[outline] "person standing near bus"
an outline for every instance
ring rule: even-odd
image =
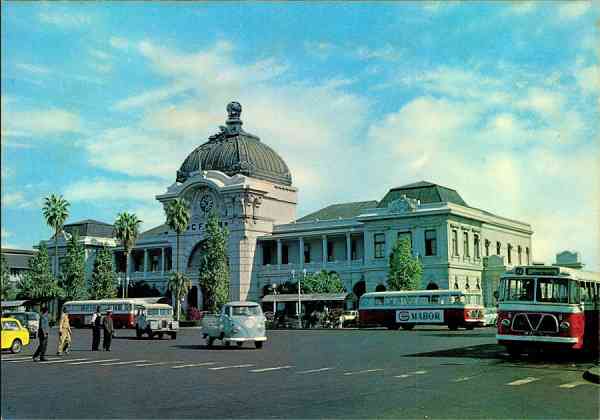
[[[103,347],[105,351],[110,351],[110,349],[114,328],[112,316],[112,310],[108,309],[106,315],[103,320],[103,328],[104,332],[103,341]]]
[[[71,345],[71,330],[69,320],[68,311],[66,307],[63,307],[62,313],[59,324],[59,339],[57,351],[57,355],[60,356],[64,353],[62,352],[68,353]]]
[[[47,361],[46,356],[45,358],[47,348],[49,332],[50,328],[49,326],[48,313],[48,308],[44,307],[42,310],[42,312],[39,324],[38,336],[39,340],[39,344],[37,349],[33,356],[33,361],[38,361],[38,356],[40,361]]]
[[[91,322],[92,324],[93,337],[92,342],[92,351],[97,351],[99,350],[101,330],[102,328],[102,317],[100,311],[100,306],[97,306],[95,312],[92,316]]]

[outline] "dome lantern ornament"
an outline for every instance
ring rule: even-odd
[[[226,130],[228,134],[233,135],[240,133],[241,127],[243,123],[240,118],[242,107],[239,102],[232,101],[228,104],[226,109],[228,114],[228,119],[226,122]]]

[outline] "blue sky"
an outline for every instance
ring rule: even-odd
[[[2,245],[28,248],[51,234],[41,217],[41,200],[50,193],[62,193],[72,204],[70,221],[91,218],[112,222],[119,211],[135,211],[149,229],[163,221],[162,209],[154,199],[174,181],[176,171],[187,154],[216,131],[225,118],[225,105],[233,99],[242,102],[244,127],[279,152],[291,168],[295,185],[300,189],[298,216],[333,203],[381,198],[389,188],[424,179],[457,189],[469,205],[533,224],[534,232],[533,259],[553,262],[555,253],[567,249],[580,251],[589,268],[600,270],[599,179],[599,68],[598,9],[590,2],[487,2],[293,3],[33,3],[2,2],[2,11]]]

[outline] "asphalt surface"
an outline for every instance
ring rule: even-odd
[[[242,348],[206,347],[198,329],[181,330],[177,340],[135,340],[133,331],[119,330],[111,352],[90,352],[91,330],[75,330],[74,349],[69,355],[59,358],[54,355],[57,341],[54,329],[50,339],[48,363],[33,362],[30,356],[38,345],[36,340],[21,355],[2,353],[2,418],[355,418],[598,418],[600,407],[600,386],[584,379],[582,374],[595,363],[580,357],[566,355],[526,356],[514,361],[495,342],[495,330],[491,328],[452,332],[443,328],[418,328],[412,331],[355,330],[268,331],[269,340],[260,351],[249,345]]]

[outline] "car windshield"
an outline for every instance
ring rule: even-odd
[[[261,310],[259,306],[234,306],[230,309],[232,309],[232,315],[235,316],[256,316],[261,315]]]
[[[12,317],[20,321],[22,323],[20,324],[26,323],[27,318],[26,314],[22,313],[11,313],[13,314],[8,314],[8,316]]]

